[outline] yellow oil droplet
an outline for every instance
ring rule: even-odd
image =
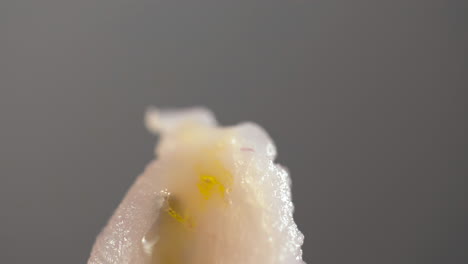
[[[217,189],[223,199],[226,192],[226,189],[224,185],[219,182],[216,178],[217,177],[207,175],[203,175],[201,176],[200,177],[200,182],[198,183],[198,187],[201,194],[202,194],[203,198],[207,200],[210,199]]]
[[[178,210],[182,209],[180,204],[174,198],[170,197],[169,198],[166,205],[167,207],[166,211],[169,216],[170,216],[178,222],[182,224],[187,228],[193,228],[194,225],[192,220],[189,215],[182,215]]]
[[[233,181],[233,177],[231,173],[226,169],[223,163],[219,158],[221,154],[224,150],[223,144],[219,143],[219,144],[210,148],[205,149],[204,154],[200,161],[195,168],[195,172],[199,175],[198,188],[201,195],[204,200],[208,200],[214,197],[214,195],[220,195],[218,196],[224,199],[226,194],[226,190],[231,187]]]
[[[186,222],[185,221],[185,219],[175,211],[171,208],[169,208],[167,212],[169,212],[167,213],[179,222],[182,223]]]

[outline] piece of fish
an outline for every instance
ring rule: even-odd
[[[245,123],[228,127],[219,127],[210,111],[203,108],[193,108],[175,111],[149,110],[146,116],[146,124],[150,131],[160,134],[160,142],[156,149],[157,159],[149,164],[142,175],[138,177],[95,242],[88,264],[228,264],[301,264],[303,236],[294,222],[290,188],[290,179],[286,170],[274,162],[276,151],[273,142],[263,129],[254,123]]]

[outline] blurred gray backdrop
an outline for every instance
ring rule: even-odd
[[[467,1],[255,0],[244,1],[104,0],[29,0],[1,0],[0,8],[0,263],[85,263],[94,240],[131,183],[152,157],[156,138],[145,130],[142,120],[146,106],[173,107],[203,105],[213,109],[222,124],[234,124],[248,119],[260,123],[276,141],[279,151],[278,161],[288,167],[292,174],[296,221],[305,235],[304,259],[310,264],[468,263],[467,131],[468,47]]]

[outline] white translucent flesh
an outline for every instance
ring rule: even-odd
[[[88,263],[197,264],[288,264],[303,263],[301,247],[303,238],[292,217],[293,207],[290,190],[290,179],[285,169],[273,163],[276,153],[274,144],[262,128],[252,123],[245,123],[230,127],[218,127],[210,111],[200,108],[177,111],[149,111],[146,118],[147,127],[152,131],[161,135],[161,140],[156,150],[157,160],[152,162],[131,188],[97,240]]]

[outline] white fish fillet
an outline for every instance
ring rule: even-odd
[[[304,237],[294,222],[290,188],[290,181],[287,171],[274,163],[276,152],[273,142],[262,128],[250,122],[228,127],[219,127],[210,111],[202,108],[193,108],[176,111],[160,111],[153,109],[147,112],[146,123],[149,130],[162,135],[156,150],[157,159],[151,162],[130,189],[102,232],[97,238],[88,263],[93,264],[129,263],[136,264],[303,264],[301,247]]]

